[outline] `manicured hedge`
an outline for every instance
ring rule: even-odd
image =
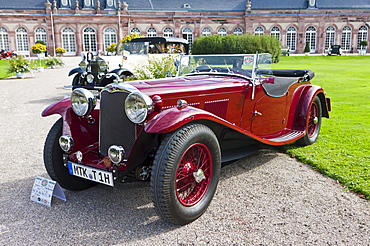
[[[243,35],[236,35],[222,36],[216,35],[204,37],[200,37],[195,39],[192,45],[192,54],[196,55],[199,54],[255,54],[256,52],[261,53],[269,53],[273,56],[273,60],[275,63],[279,61],[279,56],[281,53],[281,45],[279,41],[275,38],[267,35],[258,35],[247,34]]]

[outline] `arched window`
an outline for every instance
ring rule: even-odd
[[[94,6],[94,1],[90,0],[84,0],[83,3],[83,9],[92,9]]]
[[[164,29],[163,34],[164,37],[173,37],[173,30],[170,28],[168,27]]]
[[[69,0],[61,0],[60,4],[61,4],[60,8],[63,9],[70,9],[71,7],[71,1]]]
[[[109,27],[104,30],[104,49],[107,49],[105,48],[113,43],[117,43],[117,37],[116,30],[113,28]]]
[[[140,29],[136,27],[135,27],[131,29],[130,34],[136,34],[140,35]]]
[[[238,27],[236,27],[233,32],[233,34],[238,35],[242,35],[243,33],[243,32],[242,28]]]
[[[217,30],[217,34],[220,36],[226,36],[227,35],[227,31],[226,28],[222,27],[221,27]]]
[[[325,32],[326,33],[325,44],[325,49],[329,49],[331,45],[335,44],[335,34],[336,32],[334,27],[333,26],[329,26],[329,28],[328,26]]]
[[[86,28],[85,28],[83,32],[83,38],[85,52],[86,51],[92,50],[90,51],[95,52],[97,51],[96,40],[96,34],[94,29],[90,27]]]
[[[263,35],[264,34],[264,30],[263,27],[259,27],[261,26],[257,27],[256,26],[254,33],[256,35]]]
[[[193,40],[193,32],[191,28],[187,27],[182,30],[182,35],[184,39],[188,40],[189,44],[191,44]]]
[[[28,36],[26,28],[20,27],[16,30],[16,38],[17,50],[22,52],[23,51],[29,51]]]
[[[76,50],[75,35],[74,30],[71,28],[67,27],[62,30],[62,46],[66,51],[66,55],[74,55],[76,54]]]
[[[348,51],[351,49],[351,42],[352,34],[352,30],[350,26],[345,26],[342,30],[342,44],[341,42],[342,48],[343,50]]]
[[[306,30],[306,43],[309,43],[311,52],[314,53],[316,52],[316,28],[312,26],[309,26]]]
[[[278,40],[280,40],[280,28],[275,26],[273,27],[272,27],[271,31],[270,36],[276,38]]]
[[[116,1],[112,0],[106,0],[106,8],[104,9],[109,10],[114,10],[115,9]]]
[[[287,35],[286,46],[290,48],[291,51],[295,51],[296,49],[296,39],[297,31],[295,27],[291,26],[287,29]]]
[[[41,41],[45,42],[45,44],[47,43],[47,39],[46,30],[44,29],[45,28],[40,27],[36,28],[35,33],[35,40],[38,41],[40,40]]]
[[[8,33],[7,29],[3,28],[5,27],[0,27],[0,49],[3,49],[9,51],[9,42]]]
[[[150,37],[156,37],[157,36],[157,32],[155,28],[151,27],[150,27],[147,32],[147,36]]]
[[[358,40],[357,49],[361,49],[361,47],[360,42],[363,41],[367,41],[368,33],[368,28],[365,26],[361,26],[359,29],[358,36]]]
[[[212,35],[211,32],[210,28],[206,27],[202,29],[201,35],[204,36],[211,36]]]

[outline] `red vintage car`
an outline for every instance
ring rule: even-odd
[[[41,115],[46,116],[60,113],[61,117],[52,127],[45,142],[44,153],[45,166],[50,177],[67,190],[84,190],[99,183],[112,186],[128,177],[133,176],[140,180],[150,180],[150,190],[157,213],[165,220],[177,224],[188,224],[204,214],[212,199],[220,176],[221,163],[240,158],[254,151],[262,144],[277,146],[295,142],[302,146],[313,144],[318,138],[323,117],[329,117],[330,101],[325,95],[323,89],[310,83],[315,73],[307,70],[272,70],[271,54],[254,54],[252,55],[221,55],[183,56],[177,62],[177,76],[161,79],[108,84],[101,92],[98,100],[87,88],[77,88],[72,92],[71,96],[46,108]]]

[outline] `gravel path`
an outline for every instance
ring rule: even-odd
[[[64,58],[65,68],[49,69],[25,79],[10,78],[0,81],[1,91],[0,120],[0,152],[3,169],[0,175],[0,245],[183,245],[370,245],[370,203],[347,191],[334,180],[324,177],[307,166],[271,148],[266,148],[251,156],[242,159],[223,167],[220,182],[215,197],[206,213],[199,219],[187,226],[175,226],[158,219],[149,195],[149,182],[122,183],[113,188],[101,185],[81,192],[65,191],[67,202],[53,198],[52,207],[46,207],[29,200],[35,176],[48,177],[42,162],[43,143],[47,133],[58,116],[43,118],[39,115],[46,106],[64,97],[69,91],[62,86],[71,83],[72,78],[67,77],[68,71],[79,63],[79,58]]]

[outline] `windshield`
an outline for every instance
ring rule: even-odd
[[[228,54],[226,55],[197,55],[181,56],[179,63],[178,75],[181,76],[181,75],[199,73],[205,72],[210,73],[222,73],[237,74],[248,77],[253,78],[257,75],[268,75],[272,74],[272,56],[269,54]]]
[[[126,55],[130,54],[135,55],[144,55],[148,54],[148,50],[149,42],[138,42],[136,43],[122,43],[119,45],[118,52],[116,52],[120,55]]]

